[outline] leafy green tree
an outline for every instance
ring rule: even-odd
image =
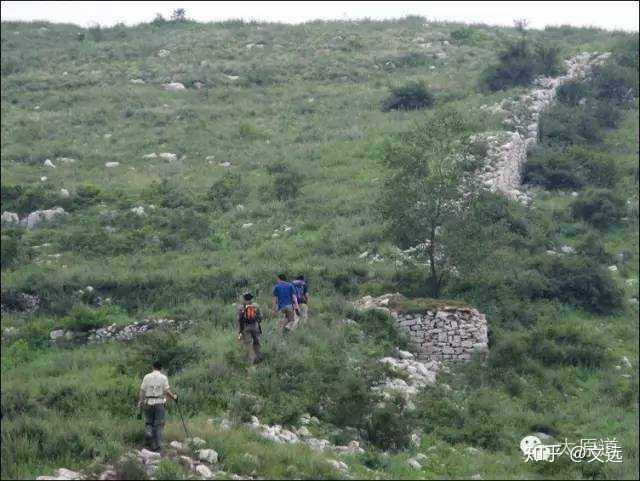
[[[468,123],[460,112],[449,109],[443,109],[438,111],[423,124],[404,134],[385,145],[384,162],[392,171],[384,182],[380,202],[380,210],[387,223],[390,235],[400,247],[417,247],[418,254],[424,257],[428,266],[431,295],[438,298],[447,270],[447,259],[445,246],[441,242],[443,230],[448,223],[461,218],[468,209],[478,189],[470,172],[467,140],[468,134]]]

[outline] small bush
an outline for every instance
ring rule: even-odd
[[[614,312],[623,305],[623,294],[607,270],[593,260],[577,256],[544,256],[533,260],[532,267],[539,271],[546,279],[544,286],[536,292],[534,297],[541,297],[558,300],[592,312],[607,314]]]
[[[560,71],[560,48],[554,45],[543,43],[537,43],[532,47],[529,41],[524,37],[518,40],[507,43],[498,56],[498,63],[487,68],[482,75],[481,84],[491,91],[502,90],[521,85],[528,85],[538,75],[557,75]]]
[[[138,338],[134,346],[134,361],[131,365],[137,372],[141,372],[148,368],[153,361],[157,360],[161,362],[164,368],[169,374],[173,374],[181,370],[187,365],[196,361],[201,357],[202,351],[196,346],[191,344],[189,345],[182,341],[177,333],[168,330],[160,329],[155,329],[147,334]]]
[[[380,449],[397,451],[406,448],[410,443],[410,435],[414,428],[414,420],[409,416],[405,410],[405,401],[401,398],[397,397],[391,402],[385,405],[377,407],[372,413],[370,421],[367,427],[367,432],[369,440],[372,444]]]
[[[276,166],[272,166],[268,169],[273,176],[273,188],[276,198],[283,201],[295,198],[298,194],[303,180],[303,177],[301,173],[285,164],[277,164]]]
[[[592,111],[587,106],[577,107],[570,107],[559,104],[540,114],[538,135],[541,142],[549,144],[564,144],[597,143],[601,142],[603,133],[600,125],[598,121],[594,116]]]
[[[573,189],[577,190],[589,185],[599,187],[613,188],[620,179],[619,169],[613,157],[593,149],[589,149],[578,145],[563,149],[563,148],[539,146],[532,151],[523,171],[523,182],[542,186],[548,189]]]
[[[450,37],[455,43],[463,45],[472,43],[475,37],[476,31],[473,27],[465,26],[454,30],[450,32]]]
[[[582,100],[586,98],[589,93],[587,84],[583,81],[573,80],[562,85],[557,89],[556,98],[561,103],[573,107],[578,106]]]
[[[606,189],[590,189],[574,201],[571,206],[572,214],[574,218],[585,221],[597,228],[603,230],[609,228],[618,223],[625,212],[625,207],[624,200],[612,190]]]
[[[208,192],[208,199],[214,203],[215,207],[223,211],[227,211],[233,207],[238,202],[242,195],[246,197],[249,193],[249,187],[247,183],[242,184],[240,174],[231,172],[227,172],[222,177],[213,183]]]
[[[435,97],[427,88],[424,82],[410,82],[402,86],[392,88],[390,96],[383,102],[382,110],[386,112],[393,110],[414,110],[428,108],[433,106],[435,102]]]
[[[631,103],[634,98],[638,97],[638,70],[628,67],[624,67],[609,62],[594,69],[591,84],[595,97],[607,101],[613,102],[619,105],[625,105]]]
[[[82,304],[75,304],[72,308],[70,314],[62,319],[62,323],[61,327],[68,330],[85,332],[102,327],[109,324],[125,324],[129,319],[125,312],[121,308],[116,305],[106,305],[99,308],[92,308]]]

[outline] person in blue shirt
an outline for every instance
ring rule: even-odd
[[[273,298],[273,313],[280,312],[284,315],[279,322],[278,327],[281,333],[289,333],[293,328],[295,321],[294,311],[298,311],[299,308],[297,300],[296,290],[294,286],[286,280],[286,274],[278,274],[277,278],[277,282],[274,287],[272,292]]]

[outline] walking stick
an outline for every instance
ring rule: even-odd
[[[186,423],[185,423],[183,415],[181,410],[180,405],[178,402],[178,401],[177,397],[175,400],[181,420],[187,439],[191,437],[187,429]]]

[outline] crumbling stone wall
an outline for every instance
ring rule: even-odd
[[[400,328],[408,333],[413,349],[420,358],[432,360],[462,361],[470,359],[474,352],[485,352],[488,348],[488,335],[487,324],[485,316],[475,309],[443,306],[437,310],[429,310],[417,313],[395,313],[395,317]]]
[[[368,309],[379,309],[389,313],[397,322],[399,328],[408,334],[412,350],[419,359],[433,361],[464,361],[470,359],[474,352],[486,353],[488,349],[488,328],[486,317],[474,308],[449,305],[445,303],[431,302],[427,301],[421,303],[430,306],[420,309],[421,300],[410,301],[399,294],[386,294],[377,298],[366,296],[355,303],[356,308],[363,310]]]

